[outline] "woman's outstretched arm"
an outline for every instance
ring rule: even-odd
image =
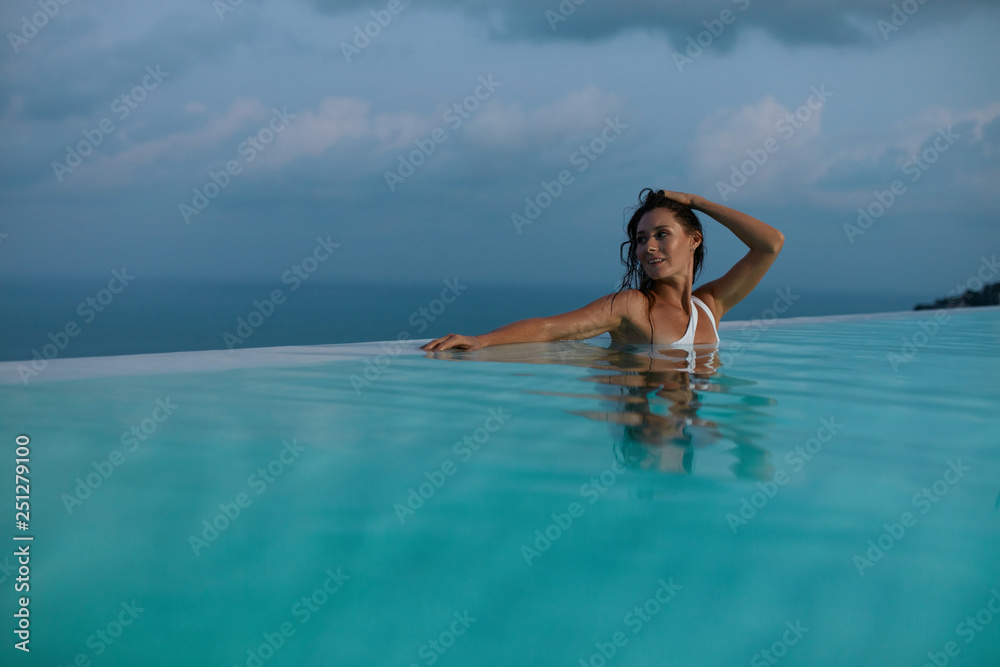
[[[696,195],[668,191],[664,191],[665,195],[708,215],[729,229],[749,248],[749,252],[723,276],[701,286],[693,293],[708,303],[718,320],[730,309],[745,298],[757,285],[772,265],[783,247],[784,237],[780,231],[749,215]],[[705,297],[711,299],[713,303],[709,303]]]
[[[627,306],[630,294],[623,293],[612,303],[614,295],[607,295],[577,310],[550,317],[524,319],[503,326],[486,334],[478,336],[466,336],[451,334],[432,340],[419,348],[428,351],[441,351],[451,349],[475,350],[494,345],[529,342],[543,342],[559,340],[579,340],[593,337],[621,327],[626,318]]]

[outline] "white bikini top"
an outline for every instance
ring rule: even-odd
[[[710,370],[716,368],[718,362],[716,354],[719,341],[718,330],[712,313],[704,302],[692,295],[691,300],[691,314],[686,332],[677,342],[666,344],[670,347],[679,347],[684,348],[684,359],[685,367],[677,367],[676,370],[695,373],[698,366],[697,361],[701,358],[703,367],[708,366]],[[709,352],[703,350],[700,357],[694,346],[695,333],[697,329],[699,307],[705,311],[712,325],[715,336],[715,347]],[[639,344],[631,344],[635,354],[647,354],[652,358],[668,360],[675,364],[682,360],[668,349],[664,349],[663,344],[656,343],[649,347]],[[703,389],[708,380],[698,380],[701,384],[696,385],[698,389]]]
[[[690,345],[694,344],[695,334],[697,330],[698,318],[698,309],[696,305],[704,309],[712,326],[715,337],[715,343],[719,342],[718,331],[715,322],[714,317],[706,304],[697,297],[692,295],[691,300],[691,314],[686,332],[679,340],[675,341],[672,345]]]

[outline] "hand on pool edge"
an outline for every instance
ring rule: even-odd
[[[420,347],[421,350],[433,352],[438,352],[450,349],[458,349],[471,351],[480,349],[484,346],[477,336],[465,336],[457,334],[449,334],[433,340]]]

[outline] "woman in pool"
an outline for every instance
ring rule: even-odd
[[[555,316],[520,320],[479,336],[465,336],[452,333],[426,343],[421,349],[434,352],[452,349],[475,350],[490,346],[513,343],[587,339],[608,332],[614,342],[679,345],[712,344],[718,343],[717,322],[755,288],[778,256],[784,241],[783,233],[753,217],[695,195],[647,188],[640,193],[639,202],[626,228],[628,240],[622,243],[620,253],[627,270],[618,292],[603,297],[577,310]],[[705,213],[729,229],[750,249],[724,276],[693,289],[693,284],[700,271],[705,252],[703,229],[694,210]]]

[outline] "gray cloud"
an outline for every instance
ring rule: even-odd
[[[544,15],[561,1],[412,1],[383,38],[354,63],[345,63],[338,44],[389,0],[289,3],[244,2],[222,22],[204,0],[140,6],[127,14],[112,0],[70,5],[19,53],[0,50],[3,157],[0,162],[3,276],[102,275],[117,261],[149,275],[272,280],[320,234],[334,233],[346,250],[322,279],[437,279],[451,273],[490,282],[615,277],[623,209],[647,183],[713,195],[715,180],[759,138],[737,123],[708,169],[693,169],[692,146],[700,119],[772,97],[786,107],[800,103],[809,84],[829,81],[838,96],[814,134],[801,133],[734,201],[796,237],[796,249],[774,275],[822,286],[829,279],[815,268],[831,261],[854,265],[865,250],[847,246],[841,226],[856,208],[901,175],[901,163],[928,145],[936,127],[953,124],[962,136],[859,247],[873,247],[880,234],[907,247],[850,276],[860,286],[901,280],[919,253],[939,257],[941,219],[959,232],[947,258],[953,273],[964,271],[962,249],[985,247],[995,239],[995,188],[1000,130],[989,40],[997,24],[988,2],[929,2],[886,43],[874,24],[904,0],[836,3],[753,0],[711,49],[738,54],[715,63],[711,82],[698,74],[655,86],[642,67],[671,65],[659,47],[650,51],[642,30],[679,49],[725,7],[740,11],[731,0],[662,4],[587,0],[553,32]],[[600,129],[604,115],[620,113],[633,128],[521,235],[510,219],[569,163],[571,153]],[[443,143],[419,171],[391,193],[384,175],[442,120],[442,110],[470,93],[476,74],[492,72],[508,86]],[[295,125],[187,226],[177,209],[264,124],[274,105],[300,115]],[[171,72],[169,83],[123,123],[70,175],[58,182],[52,165],[109,111],[109,102],[138,83],[147,64]],[[747,44],[741,31],[788,45],[811,45],[808,68],[799,67],[803,49]],[[724,269],[726,234],[712,235],[712,269]],[[360,118],[337,112],[346,101],[365,106]],[[24,5],[7,10],[6,26],[17,26]],[[391,264],[373,262],[374,256],[400,258]],[[968,21],[977,10],[992,21]],[[965,17],[960,30],[942,28]]]
[[[422,0],[403,5],[457,12],[484,25],[492,37],[498,40],[559,41],[584,41],[608,38],[630,30],[652,31],[665,35],[675,50],[687,46],[687,39],[707,29],[703,22],[717,20],[723,10],[730,10],[735,17],[724,30],[730,36],[719,40],[719,47],[725,49],[732,43],[731,36],[754,29],[762,30],[779,41],[791,45],[818,44],[822,45],[881,44],[886,42],[876,23],[880,20],[890,20],[892,3],[873,3],[867,0],[712,0],[708,2],[692,0],[630,0],[619,2],[608,0],[584,0],[579,6],[571,0]],[[954,0],[950,2],[920,4],[920,0],[909,0],[916,9],[898,32],[925,30],[942,23],[961,19],[978,10],[998,8],[997,0]],[[385,6],[365,0],[306,0],[321,12],[335,14],[363,10],[383,10]],[[551,19],[550,11],[567,20]],[[899,33],[892,31],[888,35],[893,38]]]
[[[220,37],[219,25],[198,14],[184,11],[159,20],[148,32],[99,48],[101,25],[93,16],[72,17],[50,23],[16,54],[10,49],[0,49],[0,65],[8,73],[0,87],[0,109],[7,118],[56,121],[72,116],[86,117],[106,108],[114,98],[129,90],[142,79],[145,67],[160,64],[174,81],[187,71],[219,58],[244,43],[256,43],[265,30],[256,13],[246,12],[230,18],[225,38]]]

